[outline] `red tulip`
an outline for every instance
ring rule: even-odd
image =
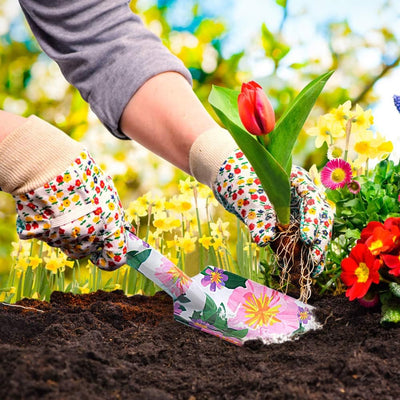
[[[251,134],[258,135],[265,135],[272,131],[275,125],[275,115],[271,104],[261,86],[253,81],[242,84],[241,92],[238,97],[238,109],[240,118],[244,126]]]

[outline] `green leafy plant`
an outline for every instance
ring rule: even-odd
[[[375,306],[380,302],[382,306],[382,324],[400,323],[400,204],[399,200],[400,184],[400,163],[396,165],[392,160],[383,160],[375,166],[373,170],[357,177],[360,187],[359,193],[352,193],[347,186],[340,189],[327,191],[327,197],[336,204],[336,214],[333,232],[333,239],[327,254],[326,270],[318,280],[323,292],[331,287],[340,287],[342,281],[347,287],[346,293],[350,300],[358,299],[363,306],[370,307]]]

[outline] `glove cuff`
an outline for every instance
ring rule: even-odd
[[[35,189],[43,185],[66,170],[83,149],[82,145],[57,128],[35,116],[30,116],[26,122],[6,136],[6,137],[0,144],[0,186],[2,190],[13,195],[23,194]]]
[[[195,141],[190,149],[189,158],[190,172],[198,181],[212,188],[215,182],[219,170],[224,162],[238,146],[228,131],[219,127],[216,127],[208,130],[201,134]]]

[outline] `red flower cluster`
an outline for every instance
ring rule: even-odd
[[[341,264],[342,268],[341,279],[348,288],[345,295],[351,300],[364,297],[368,291],[372,283],[378,284],[380,280],[379,269],[387,267],[388,272],[395,277],[400,276],[400,218],[396,218],[392,217],[387,219],[384,223],[373,221],[369,223],[361,232],[361,237],[347,258],[343,259]]]

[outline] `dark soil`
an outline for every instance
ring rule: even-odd
[[[33,300],[24,300],[18,304],[45,312],[0,305],[0,399],[108,399],[185,399],[189,400],[214,399],[400,399],[400,329],[381,327],[379,310],[366,310],[342,297],[326,297],[312,302],[321,310],[320,317],[325,324],[323,329],[307,333],[295,341],[266,346],[254,342],[249,346],[239,347],[173,321],[171,300],[163,292],[151,297],[137,296],[127,297],[120,291],[110,293],[100,292],[77,296],[55,292],[49,304]]]

